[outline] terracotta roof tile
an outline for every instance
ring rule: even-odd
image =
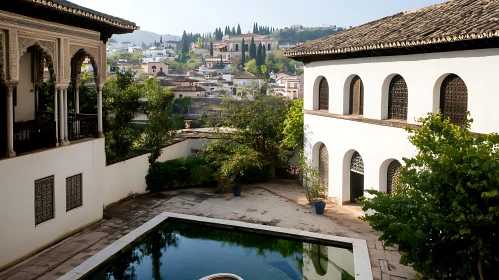
[[[351,29],[319,39],[310,41],[285,51],[285,57],[296,57],[320,55],[329,55],[374,50],[397,48],[406,48],[443,43],[447,43],[486,38],[499,37],[499,0],[452,0],[447,2],[411,11],[401,13],[361,25]]]

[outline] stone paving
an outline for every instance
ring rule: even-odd
[[[308,205],[299,185],[292,181],[278,180],[271,183],[259,184],[244,187],[241,197],[235,197],[231,194],[215,195],[212,189],[190,189],[167,191],[160,193],[142,195],[105,210],[103,220],[56,244],[19,264],[0,273],[0,279],[56,279],[64,274],[118,239],[162,212],[171,212],[270,225],[367,240],[374,280],[416,279],[416,274],[411,268],[399,264],[400,254],[393,248],[383,248],[382,243],[378,241],[379,233],[374,231],[368,224],[357,218],[363,214],[359,206],[339,206],[329,202],[324,215],[316,215],[313,208]]]

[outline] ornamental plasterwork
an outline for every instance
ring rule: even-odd
[[[63,66],[62,64],[64,76],[62,80],[65,82],[69,83],[70,79],[71,64],[71,60],[69,47],[70,47],[68,38],[62,38],[62,46],[63,62]]]
[[[9,29],[8,32],[9,38],[8,42],[9,64],[8,80],[13,81],[19,81],[19,57],[18,38],[18,34],[17,30],[13,30]]]
[[[83,50],[90,58],[93,67],[95,72],[99,75],[100,75],[100,59],[99,52],[97,47],[93,47],[73,44],[71,44],[69,50],[70,55],[69,64],[67,65],[71,65],[71,61],[74,56],[79,52],[77,51]],[[95,76],[96,82],[98,82],[99,78],[99,76]],[[67,73],[71,73],[71,69],[68,69]]]
[[[5,37],[3,33],[1,31],[0,33],[0,82],[4,81],[5,79],[5,62],[4,57],[5,53],[4,48],[4,39]]]
[[[100,57],[101,63],[101,67],[99,68],[103,71],[100,71],[100,83],[102,83],[102,84],[98,86],[102,89],[103,85],[106,81],[107,79],[106,74],[107,76],[107,49],[106,44],[102,44],[101,49],[101,53]]]
[[[16,17],[9,17],[4,14],[0,14],[0,22],[3,23],[12,24],[18,26],[47,31],[52,32],[84,38],[100,41],[100,35],[93,33],[80,31],[72,28],[66,28],[48,24],[43,23],[43,21],[33,21],[22,18],[16,15]]]

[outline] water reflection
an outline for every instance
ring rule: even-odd
[[[220,229],[197,224],[178,222],[172,221],[153,231],[134,245],[127,251],[112,260],[87,279],[122,279],[126,280],[145,279],[198,279],[209,274],[222,272],[238,274],[246,280],[253,279],[289,279],[293,280],[310,279],[353,279],[353,255],[345,249],[310,244],[292,240],[282,239],[274,237]]]

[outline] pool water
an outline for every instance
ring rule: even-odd
[[[235,274],[246,280],[257,279],[288,280],[316,279],[341,280],[354,279],[352,250],[347,248],[341,248],[309,243],[267,235],[257,234],[249,232],[222,228],[210,225],[173,220],[167,220],[140,240],[133,244],[130,249],[111,259],[86,279],[97,279],[136,280],[148,279],[162,280],[176,279],[196,280],[209,275],[219,273],[230,273]]]

